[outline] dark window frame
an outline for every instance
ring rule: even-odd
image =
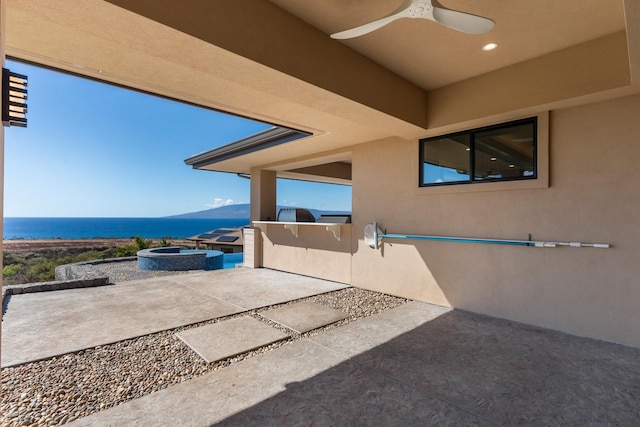
[[[538,178],[538,116],[521,119],[452,133],[425,138],[419,140],[419,187],[423,188],[428,187],[439,187],[457,185],[464,185],[515,181],[534,180]],[[527,124],[533,124],[533,174],[530,176],[522,176],[503,178],[496,178],[474,179],[475,171],[475,133],[497,130]],[[459,136],[469,136],[469,179],[465,180],[433,183],[424,183],[424,166],[425,143],[431,141],[447,138],[461,137]]]

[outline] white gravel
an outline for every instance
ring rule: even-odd
[[[386,310],[404,304],[407,300],[357,288],[348,288],[304,299],[344,311],[350,317],[337,323],[302,334],[288,330],[289,339],[215,363],[207,364],[181,341],[174,336],[176,332],[248,313],[243,313],[119,342],[20,366],[2,369],[2,395],[0,403],[0,422],[2,426],[46,426],[61,425],[76,419],[145,395],[224,367],[236,362],[290,343],[301,338],[322,333],[327,330]],[[139,278],[124,262],[117,266],[102,265],[116,281]],[[256,313],[278,306],[272,306],[249,312],[253,317],[279,328],[284,328],[261,317]]]

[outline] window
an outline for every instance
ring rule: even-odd
[[[536,149],[537,145],[537,117],[436,137],[420,140],[420,187],[458,184],[535,179],[537,175]]]

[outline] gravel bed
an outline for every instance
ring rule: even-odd
[[[28,425],[45,426],[61,425],[79,418],[188,380],[312,335],[319,334],[327,330],[386,310],[404,304],[407,300],[375,292],[354,288],[347,288],[312,297],[212,320],[64,355],[15,367],[2,369],[2,397],[0,403],[0,422],[2,426],[24,426]],[[176,332],[248,314],[279,329],[283,329],[291,336],[286,340],[215,363],[208,364],[174,335]],[[348,319],[302,334],[296,333],[259,316],[258,312],[300,301],[311,301],[344,311],[349,315]],[[120,264],[118,272],[111,271],[119,281],[137,276]]]
[[[180,271],[169,271],[137,270],[137,260],[125,261],[109,262],[94,264],[75,265],[74,269],[77,274],[81,275],[86,272],[87,277],[100,276],[109,276],[111,284],[125,281],[146,279],[151,278],[171,275],[192,273],[200,270]]]

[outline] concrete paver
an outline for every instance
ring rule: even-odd
[[[253,309],[277,304],[317,294],[346,288],[348,285],[305,276],[298,275],[267,269],[240,269],[220,270],[217,279],[213,281],[202,275],[184,276],[179,279],[184,286],[192,287],[203,293],[219,298],[229,303],[248,309]]]
[[[348,316],[345,312],[319,304],[308,301],[304,301],[277,308],[264,311],[259,314],[262,316],[299,333],[303,333],[347,318]]]
[[[175,334],[206,361],[210,363],[265,346],[289,337],[288,335],[265,323],[248,316],[243,316],[179,332]]]

